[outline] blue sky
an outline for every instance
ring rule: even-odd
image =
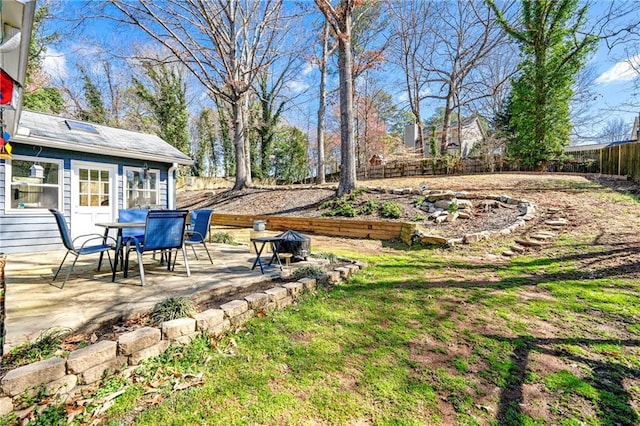
[[[624,49],[629,45],[619,45],[611,51],[602,43],[589,62],[594,80],[591,89],[594,94],[590,108],[592,117],[590,129],[585,130],[581,133],[597,133],[597,129],[605,125],[608,120],[622,118],[628,123],[630,134],[632,121],[640,112],[640,98],[634,95],[634,85],[640,81],[638,73],[625,58]],[[89,69],[96,63],[95,58],[104,57],[100,43],[91,42],[90,39],[99,39],[103,45],[113,46],[114,52],[134,43],[141,42],[145,38],[122,26],[114,27],[111,22],[96,20],[92,20],[89,25],[83,27],[83,31],[78,37],[72,36],[57,46],[49,48],[44,64],[46,71],[69,84],[74,79],[76,62]],[[298,98],[298,105],[292,108],[289,115],[294,124],[305,130],[313,125],[308,121],[313,120],[317,106],[316,92],[318,75],[315,67],[308,64],[302,67],[297,77],[289,81],[287,86],[291,93],[297,93],[310,89],[309,95]],[[58,4],[67,16],[83,12],[77,8],[78,2],[64,1]],[[640,55],[630,59],[632,64],[640,65]],[[399,102],[406,97],[399,93],[392,93]],[[596,4],[596,10],[610,3],[600,2]],[[306,117],[304,122],[294,122],[300,120],[301,114]],[[330,84],[334,87],[337,83],[334,79]],[[635,108],[627,104],[635,103]],[[202,90],[196,93],[202,95]]]

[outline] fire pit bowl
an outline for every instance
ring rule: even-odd
[[[289,230],[277,236],[283,240],[279,244],[278,251],[282,253],[291,253],[293,259],[303,260],[307,260],[307,258],[311,253],[311,238],[293,230]]]

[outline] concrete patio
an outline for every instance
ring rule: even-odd
[[[98,255],[80,257],[73,273],[63,288],[59,288],[66,273],[66,266],[71,264],[72,260],[68,259],[57,281],[52,284],[53,275],[64,255],[64,250],[50,252],[7,255],[5,274],[6,289],[5,352],[16,346],[36,339],[43,331],[56,327],[70,328],[75,333],[88,332],[107,322],[122,318],[127,318],[150,311],[155,304],[169,297],[189,297],[199,303],[227,297],[231,300],[234,294],[253,291],[262,286],[272,286],[266,282],[281,276],[280,268],[267,269],[263,276],[258,268],[250,270],[256,255],[251,254],[247,245],[209,244],[214,262],[212,266],[203,250],[196,247],[199,260],[195,259],[192,250],[188,251],[191,276],[187,278],[181,252],[174,271],[170,272],[150,255],[144,255],[146,285],[142,288],[136,262],[130,266],[129,276],[125,279],[120,271],[115,283],[111,282],[111,272],[105,258],[101,272],[96,271]]]

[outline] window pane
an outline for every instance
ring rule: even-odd
[[[98,195],[91,195],[90,201],[90,205],[93,206],[99,206],[100,204],[100,200]]]
[[[58,168],[59,170],[58,164],[48,163],[41,163],[41,165],[44,169],[44,183],[58,185]]]
[[[84,193],[84,194],[88,193],[89,189],[89,184],[86,182],[80,182],[79,187],[79,189],[80,193]]]
[[[102,193],[103,195],[106,194],[108,195],[109,193],[109,183],[107,182],[103,182],[102,185]]]
[[[12,185],[11,192],[12,192],[11,203],[11,208],[18,208],[22,209],[35,208],[58,208],[58,188],[50,187],[36,187],[24,185]]]
[[[80,195],[80,199],[79,202],[80,206],[88,206],[88,196],[86,195]]]
[[[79,179],[84,181],[88,180],[88,170],[86,169],[79,169]]]
[[[90,179],[93,181],[97,181],[98,179],[99,173],[98,175],[98,170],[91,170],[90,173]]]
[[[97,182],[91,182],[90,187],[91,188],[90,190],[92,194],[98,194],[100,189],[99,183]]]
[[[104,181],[108,181],[109,177],[109,173],[110,172],[102,170],[104,171],[101,171],[101,180]]]

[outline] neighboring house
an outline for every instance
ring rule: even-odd
[[[636,141],[640,141],[640,114],[635,118],[630,137],[630,139]]]
[[[116,220],[119,208],[175,208],[175,171],[179,165],[188,165],[193,163],[189,157],[156,136],[118,129],[35,112],[22,111],[18,133],[12,137],[13,152],[12,159],[0,162],[0,237],[0,252],[11,253],[47,250],[61,248],[60,236],[52,216],[47,209],[56,208],[62,211],[69,222],[72,236],[103,232],[102,228],[95,227],[94,223]]]
[[[484,138],[484,132],[477,117],[470,117],[462,120],[461,127],[461,138],[458,134],[458,122],[452,122],[449,127],[448,132],[447,154],[454,155],[458,155],[462,158],[467,158],[476,144],[482,142]],[[413,124],[405,127],[404,141],[406,146],[411,149],[418,151],[422,150],[422,145],[418,139],[417,125]],[[429,147],[429,139],[431,136],[431,130],[426,127],[423,130],[424,146]],[[436,139],[439,147],[443,132],[442,125],[436,129]],[[424,157],[431,157],[431,152],[425,152]]]

